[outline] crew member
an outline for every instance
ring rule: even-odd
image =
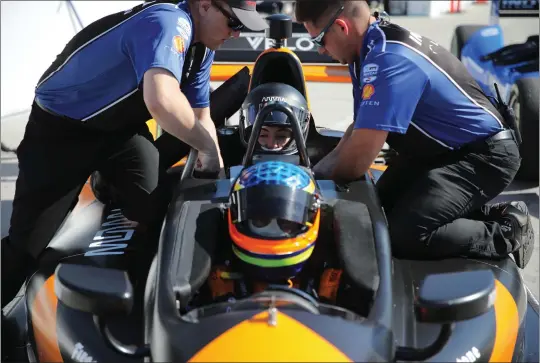
[[[399,257],[422,258],[442,258],[463,255],[481,258],[504,258],[512,253],[518,266],[524,268],[531,256],[534,238],[529,214],[525,203],[506,203],[488,207],[483,205],[503,191],[513,181],[521,161],[512,120],[504,104],[489,99],[470,75],[462,63],[443,47],[429,39],[372,14],[366,1],[300,0],[296,2],[296,19],[304,24],[321,54],[329,55],[341,63],[349,65],[354,97],[354,121],[337,147],[314,168],[316,175],[327,176],[343,183],[362,178],[386,142],[400,154],[383,174],[377,185],[379,196],[388,218],[393,253]]]
[[[146,124],[152,117],[167,132],[198,151],[203,171],[217,171],[223,166],[214,125],[209,113],[209,77],[215,51],[227,40],[246,28],[257,31],[266,28],[267,24],[256,11],[256,1],[186,0],[181,2],[151,1],[121,12],[107,16],[89,25],[74,36],[39,80],[24,137],[17,151],[19,166],[9,237],[2,240],[2,307],[12,299],[43,250],[77,201],[77,197],[90,174],[96,170],[121,193],[120,200],[123,204],[126,217],[147,226],[158,224],[163,217],[167,204],[158,185],[169,165],[160,165],[161,159]],[[202,49],[199,64],[195,64],[197,50],[187,53],[194,49]]]

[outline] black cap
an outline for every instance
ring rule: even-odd
[[[268,24],[262,16],[257,12],[256,7],[256,1],[238,0],[226,0],[226,2],[231,8],[235,15],[246,28],[253,31],[258,31],[267,29],[269,27]]]

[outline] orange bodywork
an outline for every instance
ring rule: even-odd
[[[351,83],[351,81],[348,66],[336,65],[304,64],[303,66],[305,80],[311,82]],[[240,63],[215,63],[212,68],[210,77],[212,81],[225,81],[246,66],[252,71],[254,66],[252,63],[248,63],[244,64]],[[287,48],[274,49],[272,48],[265,51],[287,51],[293,53]]]
[[[519,315],[517,306],[515,301],[508,289],[499,281],[495,279],[496,297],[494,305],[496,324],[496,329],[495,342],[489,362],[511,362],[517,338],[519,327]]]
[[[331,343],[311,329],[290,316],[278,311],[275,326],[269,325],[269,312],[260,313],[226,331],[208,344],[191,358],[188,362],[325,362],[351,362],[353,361]]]
[[[30,311],[34,336],[37,350],[37,354],[40,362],[63,362],[58,343],[58,339],[56,331],[57,327],[57,299],[54,290],[54,275],[47,279],[36,295],[35,299],[32,303]]]

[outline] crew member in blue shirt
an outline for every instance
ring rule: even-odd
[[[182,1],[149,1],[127,10],[107,16],[87,26],[72,38],[39,80],[24,137],[18,148],[19,168],[9,234],[2,242],[2,307],[12,300],[36,261],[75,204],[85,182],[94,171],[99,170],[103,178],[114,185],[126,217],[145,226],[159,225],[165,213],[167,203],[158,185],[169,165],[160,165],[161,158],[146,124],[152,118],[168,133],[199,152],[200,170],[209,172],[218,171],[223,165],[214,124],[210,116],[209,105],[210,71],[216,50],[231,37],[237,37],[244,28],[256,31],[265,29],[268,23],[256,12],[256,1],[224,0],[186,0]],[[203,51],[200,63],[194,66],[194,46]]]
[[[377,183],[378,194],[387,215],[394,256],[408,258],[443,258],[464,255],[482,258],[504,258],[511,254],[522,269],[532,254],[534,238],[527,206],[522,202],[512,202],[490,205],[485,204],[503,191],[513,180],[521,161],[515,134],[500,111],[502,106],[488,98],[460,62],[443,47],[427,38],[373,15],[366,1],[302,0],[296,2],[296,19],[304,24],[320,51],[349,66],[353,86],[354,120],[338,145],[328,156],[315,166],[315,173],[343,182],[362,178],[386,142],[398,153],[397,159],[390,164]]]

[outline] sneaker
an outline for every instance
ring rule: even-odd
[[[498,221],[500,224],[503,235],[513,243],[514,247],[512,254],[517,265],[522,269],[527,265],[532,255],[534,247],[534,232],[528,209],[524,202],[512,202],[507,204],[501,209]]]
[[[509,202],[502,202],[494,204],[489,205],[489,212],[488,217],[492,220],[497,220],[502,217],[505,211],[508,206],[512,206],[518,209],[525,214],[529,214],[527,206],[525,202],[521,201],[513,201]]]

